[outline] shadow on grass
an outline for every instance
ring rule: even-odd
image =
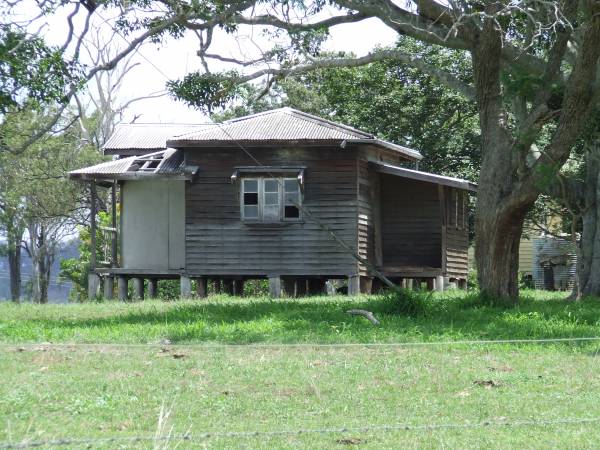
[[[274,301],[267,299],[236,300],[224,298],[214,301],[165,304],[158,308],[150,304],[133,304],[130,310],[96,318],[34,318],[26,320],[29,326],[39,331],[39,338],[53,337],[57,340],[69,340],[69,336],[85,342],[156,342],[158,338],[168,339],[174,343],[208,342],[239,343],[277,342],[282,343],[392,342],[467,339],[531,339],[599,336],[600,332],[600,301],[591,300],[575,303],[558,300],[541,300],[526,295],[517,306],[507,309],[479,305],[473,296],[463,296],[428,298],[426,312],[423,316],[409,317],[391,313],[393,306],[385,297],[368,297],[352,299],[324,297],[300,300],[287,299]],[[349,316],[345,311],[352,308],[362,308],[373,312],[382,322],[377,328],[361,317]],[[108,302],[102,308],[111,308]]]

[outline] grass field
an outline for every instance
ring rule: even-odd
[[[402,346],[317,346],[309,344],[432,342],[459,340],[532,339],[600,336],[600,301],[565,303],[560,294],[526,293],[518,308],[500,309],[479,306],[460,292],[429,298],[425,316],[411,318],[391,314],[392,305],[382,298],[329,297],[280,301],[215,297],[208,301],[117,303],[50,306],[0,304],[0,434],[0,446],[58,440],[56,447],[86,448],[88,441],[67,442],[63,439],[114,439],[94,442],[91,448],[513,448],[595,448],[600,440],[600,341],[533,344],[453,344]],[[345,310],[358,307],[369,309],[382,321],[376,328],[363,318],[347,316]],[[134,436],[156,437],[160,440],[128,441]],[[278,344],[306,343],[305,347]],[[262,433],[226,435],[258,431]]]

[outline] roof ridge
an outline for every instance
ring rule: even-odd
[[[362,137],[374,139],[376,136],[370,133],[365,132],[344,124],[327,119],[289,107],[284,107],[279,110],[285,110],[281,112],[291,113],[290,115],[298,116],[303,119],[308,119],[314,122],[317,122],[321,125],[329,126],[331,128],[343,129],[343,130],[352,132],[358,134]]]

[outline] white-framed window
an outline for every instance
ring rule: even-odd
[[[252,222],[291,222],[301,220],[301,212],[299,206],[302,202],[302,198],[299,180],[295,178],[280,177],[276,178],[270,177],[243,177],[240,184],[241,188],[240,202],[242,220]]]

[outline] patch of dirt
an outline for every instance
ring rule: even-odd
[[[175,359],[182,359],[188,356],[186,353],[178,352],[175,351],[175,349],[170,349],[166,347],[162,347],[157,354],[158,357],[170,356],[174,358]]]
[[[478,386],[483,387],[487,389],[496,388],[497,388],[503,385],[499,382],[494,380],[476,380],[472,383]]]
[[[345,438],[337,439],[335,442],[342,445],[359,445],[367,442],[367,441],[360,438],[354,437],[348,437],[350,438]]]
[[[508,366],[501,366],[497,367],[489,367],[489,370],[493,372],[513,372],[514,370],[512,367]]]

